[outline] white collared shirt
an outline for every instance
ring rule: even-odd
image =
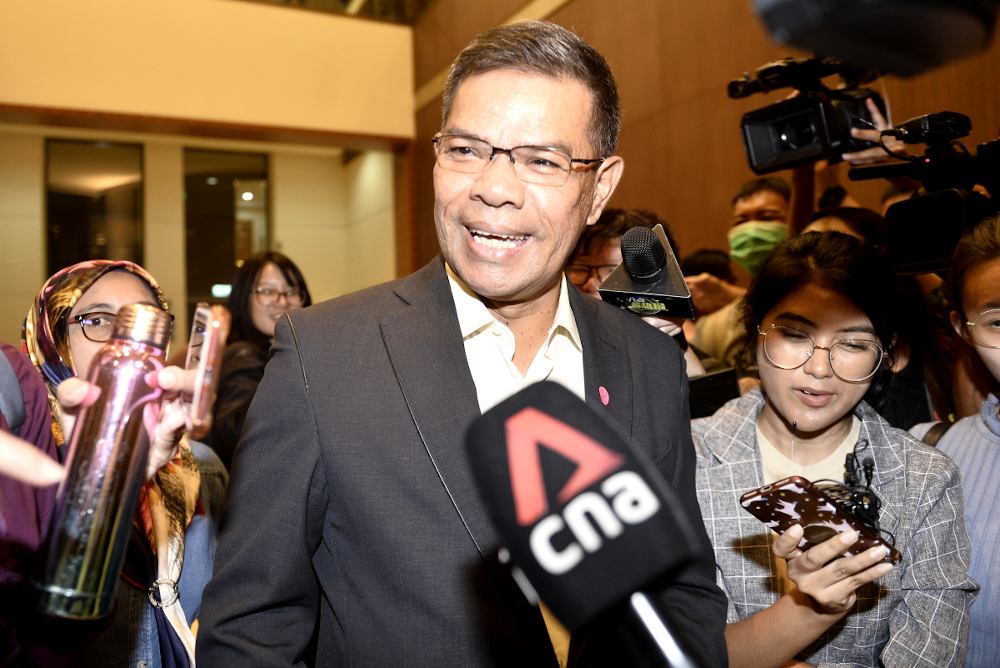
[[[561,279],[559,299],[553,322],[545,341],[533,360],[526,374],[522,375],[514,363],[515,339],[510,329],[493,317],[477,295],[446,265],[468,362],[477,390],[477,399],[483,413],[530,384],[543,380],[559,382],[581,398],[585,398],[583,370],[583,351],[578,329],[570,306],[565,276]]]

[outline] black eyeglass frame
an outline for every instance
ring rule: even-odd
[[[805,360],[794,366],[782,366],[774,362],[767,353],[767,346],[763,345],[764,354],[767,362],[776,368],[783,370],[793,370],[801,367],[810,360],[816,349],[825,350],[828,354],[828,361],[831,370],[838,379],[850,383],[859,383],[867,381],[875,375],[888,356],[884,348],[878,342],[863,340],[867,343],[874,345],[879,353],[877,360],[871,372],[863,378],[857,379],[846,379],[838,373],[834,365],[832,348],[840,344],[855,340],[847,339],[839,341],[828,347],[818,346],[812,336],[807,333],[788,326],[773,323],[763,332],[758,324],[757,328],[758,334],[766,339],[767,333],[774,329],[779,328],[790,330],[802,334],[810,340],[812,347]]]
[[[67,325],[74,324],[79,324],[81,327],[81,332],[87,340],[97,343],[105,343],[110,339],[114,329],[114,322],[116,318],[116,314],[108,312],[96,311],[85,313],[67,318]],[[101,339],[93,339],[88,333],[83,321],[91,319],[97,315],[110,316],[111,326],[111,330],[107,338]],[[173,314],[168,314],[171,322],[172,327],[175,317]]]
[[[306,299],[305,294],[302,290],[292,288],[282,291],[267,288],[258,287],[253,290],[254,297],[261,306],[270,306],[277,303],[283,296],[286,304],[293,305],[290,298],[294,295],[298,297],[298,302],[297,306],[301,306]],[[271,292],[275,294],[273,301],[264,303],[262,300],[263,292]]]
[[[584,285],[589,281],[592,275],[596,275],[599,281],[603,282],[618,265],[613,264],[590,265],[578,263],[572,263],[567,265],[564,271],[568,280],[575,285],[579,286]],[[578,283],[572,280],[570,273],[573,268],[580,270],[586,270],[587,274],[585,278],[582,282]],[[607,269],[606,275],[602,277],[601,273],[601,269]]]
[[[563,171],[565,179],[560,186],[567,182],[572,171],[572,164],[576,163],[589,166],[595,164],[603,163],[608,157],[592,159],[582,159],[574,158],[563,150],[554,147],[526,145],[514,147],[509,149],[496,147],[485,140],[467,135],[457,134],[444,134],[439,133],[431,141],[435,148],[435,157],[437,162],[439,158],[439,141],[448,138],[460,138],[479,142],[491,148],[491,153],[483,164],[482,168],[476,171],[464,171],[452,169],[441,165],[443,169],[460,173],[480,173],[491,163],[493,158],[499,153],[506,153],[512,166],[516,164],[513,157],[512,152],[521,149],[531,149],[549,151],[562,155],[569,159],[571,169]],[[518,178],[524,179],[518,174]]]

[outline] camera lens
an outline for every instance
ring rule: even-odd
[[[779,133],[779,141],[782,149],[787,150],[794,150],[815,143],[817,136],[816,128],[812,118],[804,115],[787,120],[780,128]]]

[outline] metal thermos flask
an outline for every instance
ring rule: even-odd
[[[111,337],[93,363],[87,379],[102,390],[96,402],[80,411],[70,437],[65,479],[60,485],[43,552],[33,579],[40,611],[49,615],[79,619],[98,618],[110,614],[148,461],[150,437],[146,427],[154,424],[161,391],[146,384],[146,374],[162,368],[172,323],[169,314],[150,305],[124,305],[117,315]]]

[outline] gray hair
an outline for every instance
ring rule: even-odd
[[[578,81],[590,89],[594,101],[590,126],[587,132],[588,139],[601,158],[612,156],[616,149],[621,121],[619,98],[614,77],[606,60],[596,49],[568,30],[551,22],[524,20],[489,30],[480,34],[461,52],[452,65],[443,92],[442,128],[447,120],[455,94],[459,86],[467,77],[499,70],[510,70]]]

